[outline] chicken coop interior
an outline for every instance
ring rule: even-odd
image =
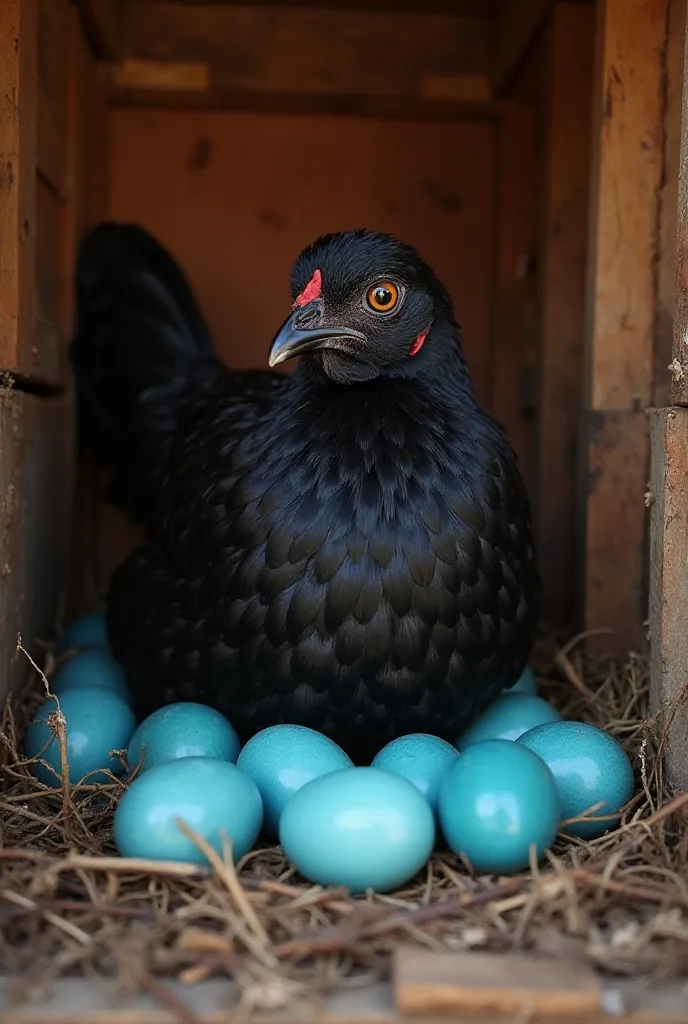
[[[504,425],[531,497],[544,591],[543,628],[563,642],[581,632],[589,655],[624,663],[630,652],[650,660],[652,708],[662,710],[685,689],[688,643],[683,612],[688,595],[688,513],[684,502],[688,465],[688,305],[683,254],[688,192],[679,171],[688,159],[688,128],[682,126],[686,0],[302,0],[301,4],[169,0],[0,0],[0,694],[21,693],[29,668],[16,637],[38,662],[64,616],[101,606],[111,572],[138,542],[140,531],[103,499],[103,472],[85,454],[79,440],[68,348],[74,324],[74,269],[77,247],[86,230],[107,219],[141,224],[169,249],[187,275],[223,359],[234,368],[266,367],[269,342],[290,308],[290,266],[304,246],[323,233],[365,227],[393,234],[417,248],[450,290],[478,400]],[[688,786],[688,711],[677,707],[664,749],[669,780],[677,789]],[[70,1003],[40,1021],[77,1020]]]

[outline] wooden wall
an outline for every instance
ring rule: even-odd
[[[16,656],[17,634],[21,632],[24,644],[37,655],[36,639],[51,636],[58,602],[67,582],[74,483],[73,464],[73,416],[65,349],[71,324],[73,255],[77,234],[96,209],[89,208],[93,170],[84,141],[94,131],[98,89],[94,63],[84,43],[77,13],[65,0],[4,0],[0,24],[0,223],[3,232],[0,248],[0,696],[20,680],[27,663]]]

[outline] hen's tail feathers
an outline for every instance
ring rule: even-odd
[[[186,279],[169,253],[145,230],[135,225],[105,222],[90,231],[80,244],[76,267],[76,331],[69,350],[76,377],[82,438],[95,448],[96,457],[112,472],[108,498],[140,521],[147,518],[181,410],[188,397],[219,373],[220,365],[215,356],[210,335]]]

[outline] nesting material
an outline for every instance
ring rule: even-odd
[[[405,945],[440,951],[520,951],[583,960],[601,972],[666,978],[686,973],[688,961],[688,794],[671,795],[665,788],[659,755],[662,739],[648,715],[648,666],[633,655],[625,665],[588,663],[580,642],[563,648],[543,642],[535,662],[543,693],[566,717],[601,726],[617,737],[631,756],[637,774],[637,792],[616,831],[589,843],[561,839],[539,867],[507,879],[474,875],[457,855],[437,852],[421,875],[396,893],[351,899],[346,892],[306,884],[287,863],[280,849],[266,845],[248,854],[235,868],[228,850],[223,859],[211,851],[212,870],[192,865],[128,860],[117,858],[112,839],[112,810],[126,783],[113,776],[105,787],[50,788],[37,783],[21,753],[23,731],[44,693],[28,692],[19,712],[6,705],[2,725],[0,956],[11,973],[42,985],[63,974],[109,973],[128,986],[156,991],[165,976],[190,985],[212,977],[234,977],[252,1004],[272,1006],[389,976],[391,951]]]

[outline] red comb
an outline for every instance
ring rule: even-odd
[[[321,297],[322,293],[322,275],[320,270],[316,269],[311,279],[303,291],[296,298],[293,308],[303,306],[316,299]]]

